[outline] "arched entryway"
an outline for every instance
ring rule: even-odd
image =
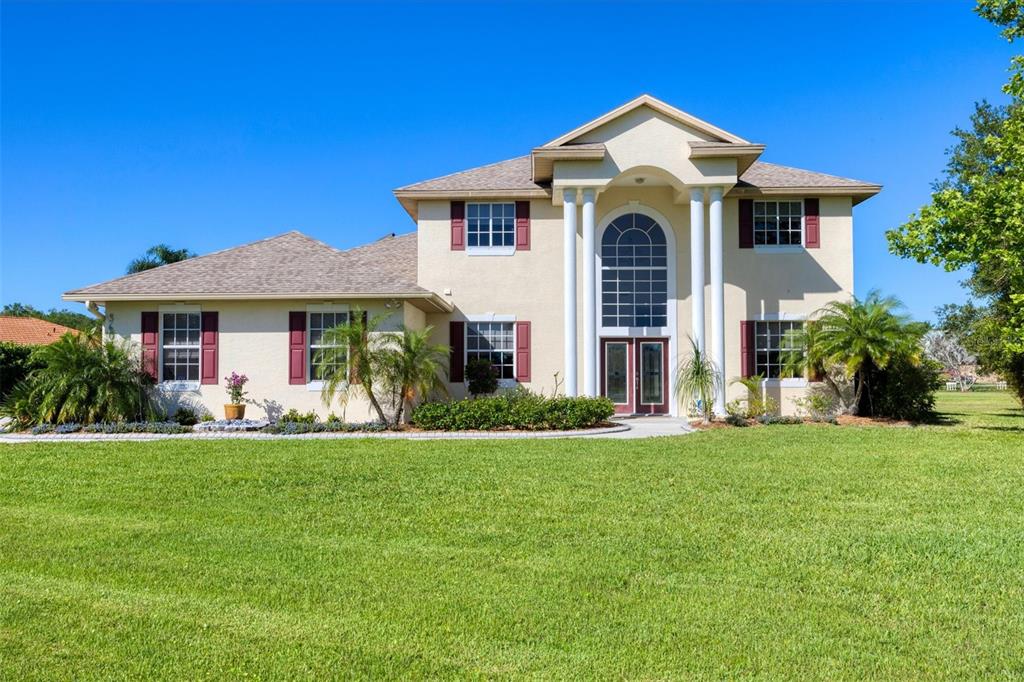
[[[674,240],[670,227],[664,217],[649,208],[631,205],[607,215],[602,224],[598,253],[600,292],[600,392],[613,400],[619,413],[663,414],[671,412],[670,358],[674,356],[675,296]]]

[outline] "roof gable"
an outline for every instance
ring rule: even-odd
[[[546,148],[563,146],[579,140],[591,132],[641,108],[646,107],[672,120],[685,127],[708,136],[714,141],[747,144],[748,141],[689,114],[649,95],[644,94],[566,133],[542,146]]]

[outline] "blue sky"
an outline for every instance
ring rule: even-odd
[[[390,192],[396,186],[516,156],[646,91],[734,133],[769,146],[761,159],[885,184],[884,192],[855,209],[856,293],[878,288],[902,298],[915,316],[928,320],[934,306],[964,299],[957,275],[889,256],[883,234],[919,207],[942,168],[951,128],[966,123],[976,99],[1002,100],[1000,90],[1013,49],[964,2],[640,3],[276,4],[63,4],[2,3],[0,134],[0,300],[61,307],[60,292],[120,275],[130,260],[158,241],[202,253],[297,229],[342,248],[415,227]]]

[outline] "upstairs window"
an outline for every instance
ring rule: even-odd
[[[500,379],[515,379],[514,362],[514,322],[468,322],[466,326],[466,364],[477,358],[487,361],[494,367]]]
[[[603,327],[667,327],[667,301],[668,281],[666,236],[661,226],[650,217],[636,212],[615,219],[605,230],[601,242],[601,323]]]
[[[348,323],[348,312],[309,312],[309,381],[323,381],[339,370],[347,361],[347,348],[338,344],[327,332],[332,329]]]
[[[785,358],[785,351],[792,349],[787,338],[788,332],[802,328],[803,321],[755,321],[755,352],[754,373],[766,378],[775,379],[781,377]]]
[[[162,363],[161,380],[167,382],[185,381],[190,382],[198,382],[200,378],[200,339],[201,321],[199,312],[177,312],[161,314],[162,334]]]
[[[803,242],[803,205],[801,201],[755,201],[753,206],[754,212],[754,246],[800,246]]]
[[[511,250],[515,248],[515,203],[467,203],[466,208],[467,232],[467,248],[472,249],[481,249],[498,248]]]

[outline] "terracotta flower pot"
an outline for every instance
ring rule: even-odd
[[[244,418],[246,404],[224,404],[225,417],[229,420],[239,420]]]

